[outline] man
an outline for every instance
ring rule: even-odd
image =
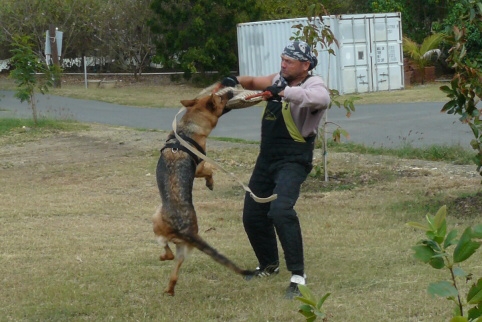
[[[259,263],[256,272],[257,278],[279,273],[279,261],[276,236],[277,234],[285,256],[286,267],[292,274],[286,293],[287,299],[299,295],[298,284],[306,284],[302,237],[299,220],[294,207],[299,195],[301,186],[312,169],[312,163],[314,144],[320,121],[330,101],[329,93],[321,77],[310,75],[310,71],[316,66],[317,60],[307,42],[295,41],[285,47],[281,55],[281,73],[261,77],[241,76],[224,78],[221,84],[225,86],[234,86],[239,83],[247,90],[265,90],[264,99],[268,101],[262,119],[260,151],[249,184],[250,190],[259,197],[267,197],[274,193],[279,197],[270,203],[257,203],[247,193],[244,200],[243,219],[244,227]]]

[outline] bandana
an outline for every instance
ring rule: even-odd
[[[283,50],[282,55],[286,56],[299,61],[309,61],[311,66],[310,65],[310,69],[316,67],[317,59],[313,54],[310,46],[306,42],[300,41],[294,41],[287,45]]]

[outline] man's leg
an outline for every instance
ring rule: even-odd
[[[273,265],[279,266],[279,260],[276,235],[273,224],[272,219],[267,216],[270,208],[270,203],[258,203],[251,198],[247,192],[244,199],[243,219],[243,224],[249,240],[257,258],[260,266],[262,270],[268,266]],[[271,195],[274,187],[274,183],[269,177],[268,164],[263,164],[259,157],[249,183],[250,188],[254,194],[260,197],[267,197]]]
[[[304,272],[304,260],[302,236],[301,229],[298,216],[294,208],[300,193],[301,184],[305,181],[307,176],[306,167],[298,163],[289,163],[282,166],[275,177],[276,186],[274,192],[279,196],[271,203],[268,217],[272,219],[282,247],[284,252],[287,269],[295,274],[303,276]]]
[[[299,220],[294,207],[299,196],[301,185],[305,180],[308,174],[308,168],[298,163],[288,163],[280,167],[275,177],[276,186],[274,191],[279,197],[271,203],[270,211],[268,217],[272,218],[282,247],[284,252],[287,269],[292,273],[288,287],[285,294],[285,298],[292,299],[296,296],[300,296],[298,285],[306,285],[306,276],[304,273],[304,260],[302,236]]]

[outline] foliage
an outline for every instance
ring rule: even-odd
[[[322,309],[322,306],[326,300],[332,293],[328,293],[318,300],[316,298],[308,287],[304,285],[300,285],[298,286],[302,296],[300,297],[296,297],[296,299],[304,303],[299,308],[299,313],[305,316],[307,322],[311,322],[316,320],[316,318],[325,318],[325,314]]]
[[[14,36],[12,45],[13,49],[11,51],[13,55],[11,61],[11,65],[15,68],[10,72],[10,77],[13,78],[17,86],[17,90],[14,96],[22,102],[27,101],[30,105],[32,109],[34,123],[37,124],[37,115],[35,99],[35,93],[36,89],[43,94],[48,91],[49,87],[53,87],[53,82],[55,71],[51,70],[46,64],[38,60],[38,58],[33,51],[33,45],[29,36]],[[43,75],[36,75],[40,73]]]
[[[191,65],[188,61],[182,67],[190,72],[196,69],[202,70],[214,69],[205,63],[228,65],[230,70],[235,69],[237,56],[235,39],[236,23],[250,21],[295,18],[305,16],[307,8],[314,3],[306,0],[283,1],[279,0],[220,1],[216,2],[204,0],[200,1],[140,0],[0,0],[0,58],[5,59],[9,58],[9,46],[15,33],[32,35],[32,40],[35,45],[34,51],[40,56],[43,51],[45,40],[45,32],[52,23],[63,32],[62,58],[76,58],[84,56],[105,57],[109,70],[129,70],[139,74],[148,67],[154,57],[157,38],[164,38],[159,43],[159,62],[172,58],[174,63],[165,65],[168,67],[179,66],[178,56],[191,48]],[[426,35],[434,30],[441,32],[457,23],[460,12],[464,11],[466,6],[461,1],[437,0],[416,1],[412,0],[367,0],[363,1],[349,0],[340,1],[322,0],[315,2],[329,9],[331,14],[352,14],[401,11],[404,35],[420,43]],[[166,41],[162,32],[156,34],[152,33],[154,25],[158,25],[168,33],[179,34],[180,49],[176,53],[165,56],[161,54]],[[471,30],[467,45],[469,51],[468,56],[482,53],[482,39],[478,30]],[[167,14],[166,16],[155,13],[150,7],[151,2]],[[217,36],[221,43],[211,43],[208,34]],[[170,15],[172,7],[176,7],[180,16]],[[94,66],[94,71],[104,71],[102,65]],[[146,28],[147,21],[151,21],[152,25]],[[191,37],[185,34],[192,30]]]
[[[151,7],[157,17],[150,22],[153,32],[162,36],[157,43],[157,59],[164,65],[171,68],[180,68],[184,73],[185,78],[190,79],[194,73],[199,72],[203,73],[215,71],[222,75],[226,75],[236,68],[237,56],[236,24],[255,20],[259,17],[260,11],[255,0],[241,1],[224,0],[215,2],[206,0],[197,1],[189,0],[174,1],[170,0],[153,0]]]
[[[455,73],[449,86],[443,86],[439,88],[449,97],[449,101],[443,106],[442,111],[447,113],[460,115],[460,121],[468,125],[475,137],[470,144],[477,153],[474,158],[474,161],[477,166],[477,170],[482,176],[482,124],[481,109],[476,107],[482,96],[482,71],[480,63],[476,59],[468,57],[467,52],[467,45],[470,28],[476,28],[482,32],[482,2],[471,0],[463,0],[465,11],[457,23],[452,29],[447,40],[451,47],[447,61],[454,69]]]
[[[425,73],[424,68],[431,65],[433,56],[437,54],[437,58],[439,58],[441,54],[439,47],[444,38],[444,34],[439,33],[433,34],[425,38],[424,39],[421,44],[418,44],[414,41],[407,37],[403,36],[403,49],[405,53],[409,56],[411,60],[416,66],[420,70],[422,77],[422,83],[424,83]]]
[[[470,258],[482,244],[482,224],[472,227],[466,228],[459,239],[457,239],[458,232],[455,230],[447,231],[447,226],[446,217],[447,213],[446,206],[442,206],[434,216],[426,214],[427,225],[415,222],[411,222],[407,224],[411,227],[425,231],[426,238],[418,242],[416,246],[412,247],[415,258],[431,266],[436,269],[444,269],[448,270],[450,277],[449,281],[441,281],[429,284],[428,291],[431,295],[442,297],[454,302],[456,306],[453,317],[451,321],[482,321],[482,278],[472,284],[464,299],[459,286],[459,280],[471,281],[472,275],[465,272],[459,265]],[[452,246],[455,246],[452,252]]]
[[[466,25],[466,45],[467,55],[466,57],[472,60],[476,60],[479,64],[482,63],[482,31],[479,30],[476,25],[472,24]],[[433,30],[437,32],[450,33],[452,30],[454,25],[458,25],[459,23],[460,17],[465,15],[467,4],[463,2],[455,2],[449,10],[446,17],[440,22],[434,22],[433,26]]]
[[[313,4],[313,1],[305,0],[286,1],[282,0],[264,0],[258,2],[262,10],[262,20],[273,20],[291,18],[301,17],[305,16],[306,10],[309,6]],[[363,12],[368,12],[367,4],[364,1],[352,0],[337,1],[331,0],[316,1],[325,7],[330,8],[330,13],[335,15],[340,14],[351,14]]]

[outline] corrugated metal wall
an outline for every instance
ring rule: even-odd
[[[339,48],[335,46],[331,49],[335,50],[336,56],[331,55],[317,47],[319,63],[314,73],[323,77],[330,88],[336,89],[341,93],[357,93],[399,89],[404,88],[403,71],[403,59],[401,17],[399,13],[347,15],[323,17],[325,23],[332,31],[339,42]],[[280,54],[296,30],[291,27],[297,24],[307,24],[307,18],[291,19],[257,22],[238,24],[237,31],[240,75],[247,75],[258,76],[271,74],[277,72],[280,67]]]

